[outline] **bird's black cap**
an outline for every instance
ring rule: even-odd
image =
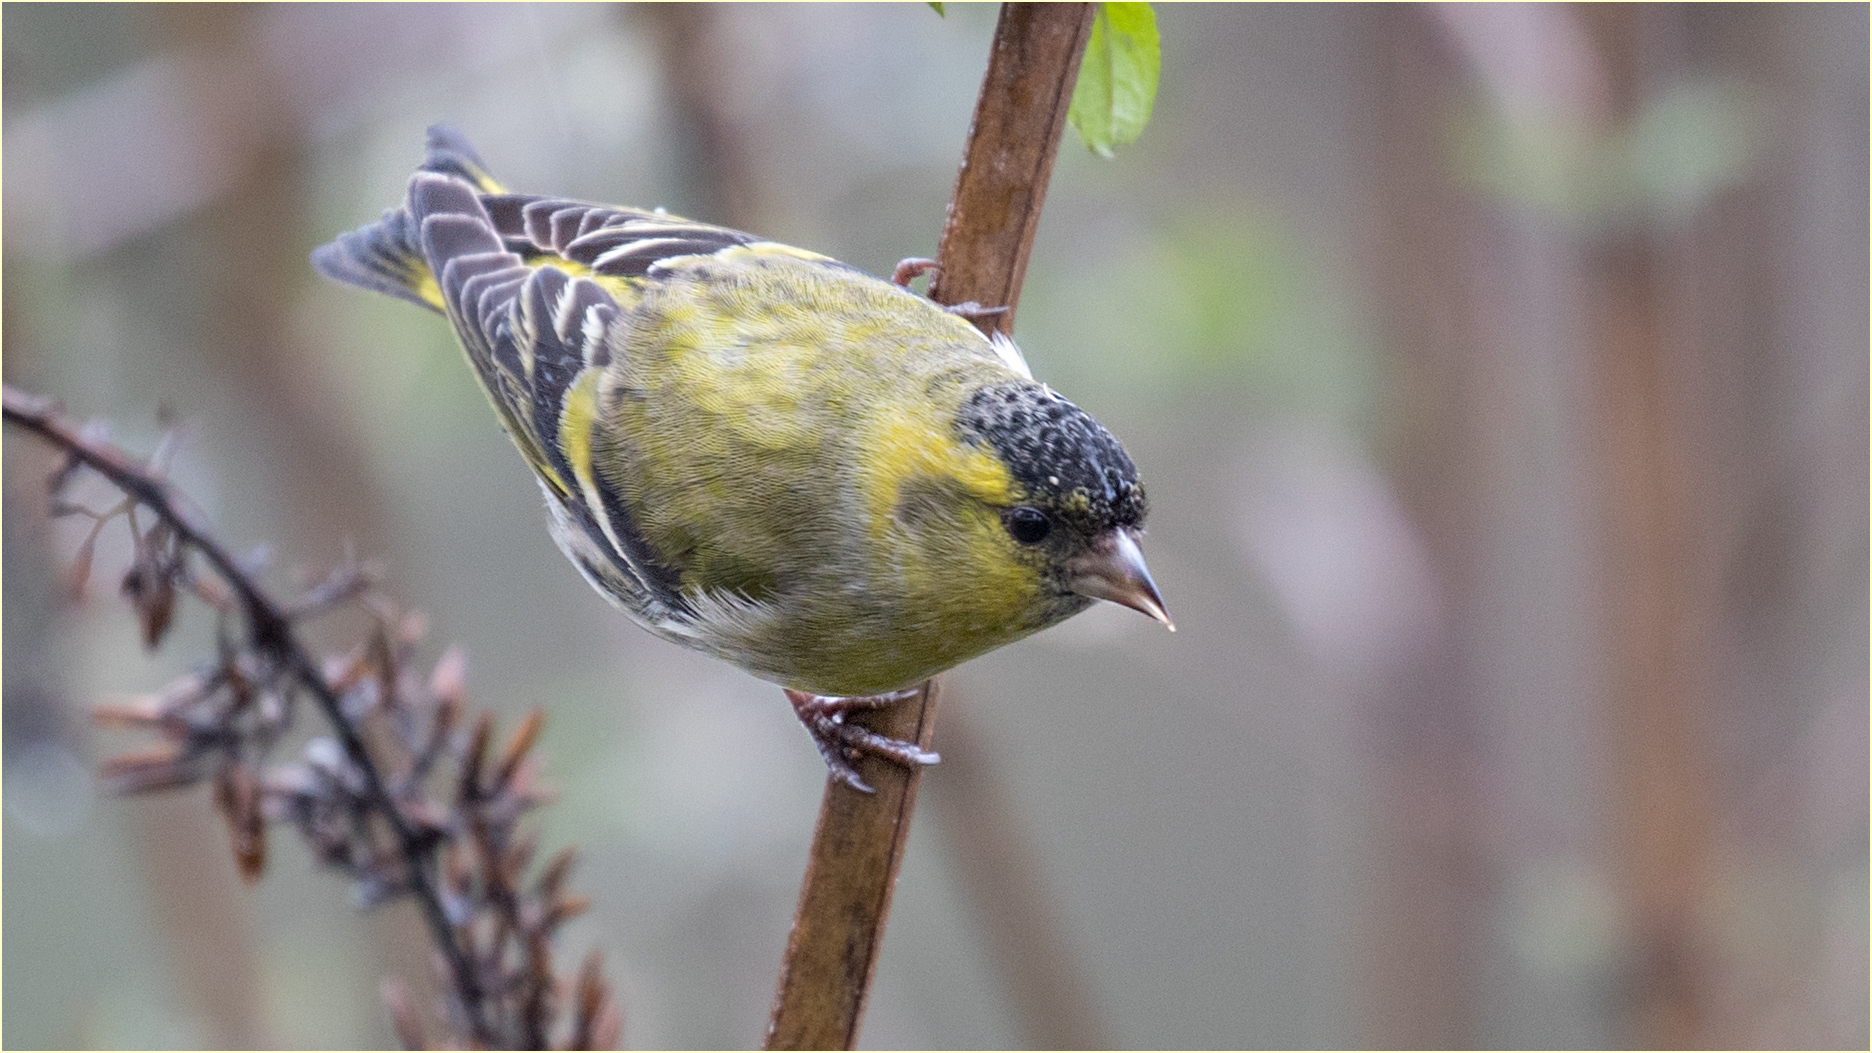
[[[1038,382],[1022,381],[990,385],[975,392],[962,404],[956,424],[964,439],[991,448],[1007,466],[1017,482],[1049,510],[1062,515],[1088,534],[1115,527],[1140,527],[1146,513],[1146,501],[1134,464],[1114,436],[1082,409]]]

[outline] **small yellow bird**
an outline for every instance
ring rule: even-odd
[[[845,722],[846,712],[888,704],[931,675],[1065,619],[1104,598],[1172,625],[1138,547],[1147,505],[1131,459],[1104,426],[1033,378],[1014,343],[921,296],[821,255],[663,213],[505,192],[459,133],[437,125],[401,208],[314,251],[311,262],[328,278],[406,299],[445,315],[500,419],[541,483],[554,540],[594,587],[653,634],[722,658],[783,687],[835,777],[866,791],[852,763],[867,752],[908,765],[936,762],[936,755]]]

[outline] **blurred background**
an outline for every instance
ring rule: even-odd
[[[1036,372],[1123,436],[1152,493],[1148,554],[1180,632],[1108,605],[953,673],[863,1039],[867,1047],[1861,1047],[1868,1039],[1868,17],[1866,6],[1162,6],[1163,88],[1144,138],[1103,162],[1068,135],[1055,172],[1016,330]],[[546,705],[545,774],[563,795],[537,822],[547,846],[581,845],[575,883],[596,905],[569,933],[563,963],[602,949],[633,1047],[754,1047],[760,1040],[824,775],[777,689],[640,632],[590,591],[548,540],[536,490],[434,316],[316,279],[306,252],[399,201],[430,121],[457,123],[512,188],[669,209],[829,253],[875,273],[934,250],[995,20],[989,5],[659,6],[6,4],[4,11],[4,376],[151,450],[170,411],[190,436],[174,473],[235,549],[269,546],[279,589],[357,552],[384,560],[388,592],[429,615],[432,649],[467,647],[472,698],[507,715]],[[82,525],[43,518],[47,455],[9,431],[5,440],[4,1039],[8,1047],[389,1046],[380,977],[428,978],[428,954],[406,906],[364,916],[284,831],[262,883],[240,883],[206,790],[131,801],[102,795],[92,766],[138,740],[89,726],[93,702],[161,685],[208,650],[213,624],[197,606],[162,653],[142,654],[102,548],[89,600],[72,605],[65,573]]]

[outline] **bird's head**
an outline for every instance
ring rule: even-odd
[[[1175,629],[1138,546],[1148,505],[1133,462],[1112,434],[1083,410],[1041,384],[1028,380],[1011,380],[979,388],[963,401],[955,423],[962,439],[991,453],[1013,478],[1015,499],[997,510],[1001,536],[993,541],[999,558],[1015,561],[1037,575],[1045,625],[1082,611],[1092,600],[1104,599],[1135,609]]]

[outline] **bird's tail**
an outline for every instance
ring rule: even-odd
[[[443,296],[421,249],[419,225],[405,206],[385,212],[380,221],[357,228],[316,249],[310,257],[315,270],[330,279],[404,299],[443,314],[445,310]],[[437,124],[428,129],[427,153],[419,170],[459,178],[483,194],[502,194],[506,190],[489,174],[483,161],[460,133],[448,125]]]

